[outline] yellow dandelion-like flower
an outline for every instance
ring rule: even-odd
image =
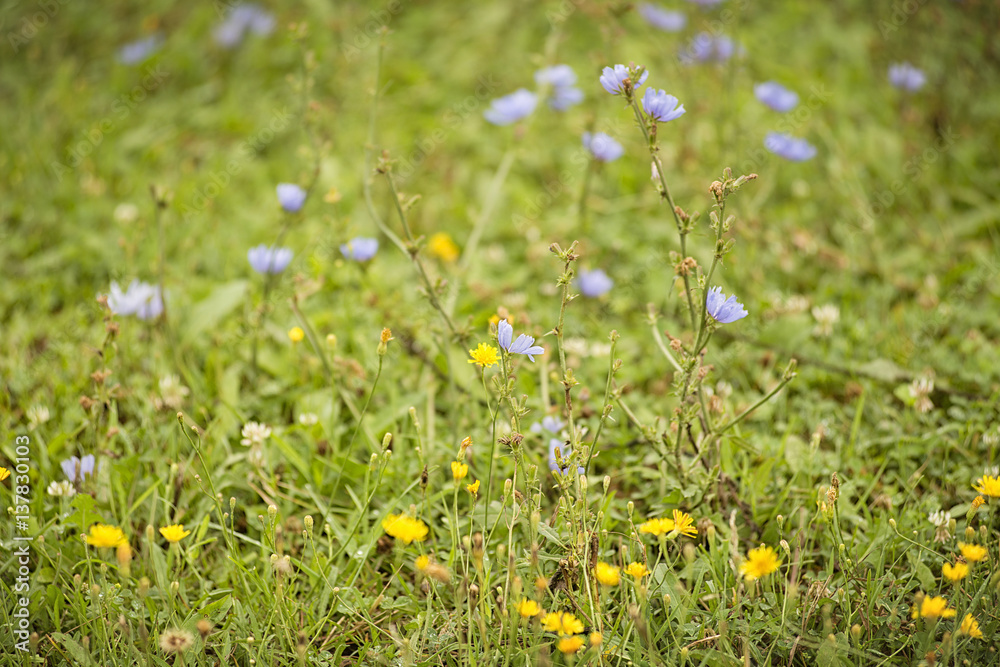
[[[674,521],[668,518],[656,518],[648,520],[639,526],[640,533],[651,534],[657,536],[664,535],[674,530],[675,526]]]
[[[431,254],[446,262],[451,263],[458,259],[460,252],[458,246],[448,234],[443,232],[439,232],[432,235],[428,241],[428,249]]]
[[[194,638],[192,634],[186,630],[176,629],[167,629],[160,637],[159,644],[162,651],[169,654],[174,653],[182,653],[190,648],[194,642]]]
[[[451,469],[453,478],[456,482],[466,477],[468,473],[469,466],[458,461],[453,461],[451,464]]]
[[[985,475],[973,484],[973,488],[980,493],[993,498],[1000,498],[1000,477],[987,475]]]
[[[185,531],[183,525],[174,525],[163,527],[159,529],[160,534],[171,543],[175,543],[179,541],[190,534],[190,530]]]
[[[636,579],[639,579],[651,573],[644,564],[637,562],[633,562],[626,565],[625,572]]]
[[[579,636],[572,636],[560,639],[557,644],[557,649],[564,654],[573,654],[579,651],[584,646],[584,639]]]
[[[966,563],[956,562],[954,566],[949,563],[945,563],[942,567],[942,575],[950,581],[954,583],[966,577],[969,571],[969,567]]]
[[[590,645],[593,647],[598,647],[603,641],[603,637],[601,633],[595,631],[590,634],[589,639]]]
[[[595,569],[595,574],[598,581],[605,586],[617,586],[620,581],[620,569],[617,567],[604,562],[598,562]]]
[[[772,547],[761,545],[760,547],[750,550],[745,561],[740,565],[740,572],[747,581],[754,581],[772,573],[778,569],[782,563],[774,549]]]
[[[305,338],[305,334],[302,328],[296,326],[288,331],[288,335],[290,339],[293,343],[297,343],[301,342]]]
[[[382,522],[382,526],[386,533],[391,536],[402,541],[408,545],[414,541],[421,541],[425,540],[428,534],[429,530],[426,524],[422,521],[418,519],[412,518],[403,514],[395,515],[389,514]]]
[[[544,594],[548,589],[549,582],[547,578],[543,576],[538,576],[535,581],[535,588],[540,594]]]
[[[467,491],[474,496],[474,497],[478,495],[479,490],[480,486],[480,480],[476,480],[476,481],[470,484],[466,485]]]
[[[984,546],[959,542],[958,545],[962,555],[967,561],[972,563],[979,562],[988,557],[988,551]]]
[[[6,479],[10,476],[10,470],[5,467],[0,466],[0,481],[2,481]]]
[[[542,619],[543,628],[547,631],[565,635],[581,634],[584,630],[584,627],[581,621],[572,614],[565,612],[553,612],[545,615]]]
[[[521,602],[517,606],[517,610],[520,615],[525,618],[535,617],[542,612],[542,609],[538,603],[532,600],[525,598],[523,598]]]
[[[973,638],[983,638],[983,634],[979,627],[978,621],[970,614],[966,614],[959,629],[959,633],[967,635]]]
[[[430,563],[430,558],[426,555],[421,555],[415,560],[415,565],[418,571],[422,572],[426,571]]]
[[[489,320],[490,323],[495,326],[499,324],[500,318],[499,314],[494,314]],[[513,325],[515,321],[513,315],[507,315],[506,320],[509,324]]]
[[[110,548],[117,547],[121,544],[127,541],[121,529],[117,527],[100,524],[91,525],[89,532],[85,537],[86,542],[91,546],[102,548]]]
[[[984,497],[980,495],[976,495],[978,496],[972,501],[971,506],[971,510],[974,512],[980,508],[986,502]]]
[[[948,603],[945,598],[938,596],[933,597],[929,596],[925,596],[921,602],[919,608],[915,605],[912,612],[912,618],[954,618],[957,614],[957,610],[948,607]]]
[[[486,369],[499,363],[499,353],[498,349],[491,345],[481,342],[475,350],[469,350],[470,358],[467,363],[475,363]]]
[[[674,529],[681,534],[691,537],[696,537],[698,533],[697,529],[691,516],[678,510],[673,510],[673,517]]]

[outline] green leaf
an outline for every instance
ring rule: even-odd
[[[50,635],[53,640],[64,648],[76,662],[79,666],[88,666],[93,664],[90,654],[86,649],[69,636],[62,633],[57,632]]]
[[[86,533],[90,526],[96,523],[104,523],[103,519],[94,509],[95,502],[93,497],[84,493],[76,495],[69,505],[77,510],[67,518],[67,523],[74,524],[79,527],[80,533]]]
[[[214,327],[244,301],[248,285],[247,280],[236,280],[223,284],[216,288],[204,299],[196,304],[191,310],[187,318],[183,332],[185,340],[195,340],[204,332]]]

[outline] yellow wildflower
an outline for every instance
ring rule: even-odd
[[[428,534],[429,530],[425,523],[418,519],[412,518],[403,514],[395,515],[389,514],[382,522],[382,526],[387,534],[408,544],[414,541],[421,541],[425,540]]]
[[[683,535],[691,537],[696,537],[698,533],[691,516],[678,510],[673,510],[673,516],[674,530]]]
[[[418,570],[422,572],[426,571],[430,563],[430,558],[426,555],[421,555],[415,560],[415,565]]]
[[[89,534],[85,536],[86,543],[92,546],[102,548],[108,548],[117,547],[127,541],[121,529],[117,527],[100,524],[96,524],[90,527]]]
[[[453,461],[451,464],[451,469],[454,481],[458,481],[467,476],[468,472],[469,466],[458,461]]]
[[[176,543],[191,533],[190,530],[185,531],[183,525],[174,525],[163,527],[159,529],[160,534],[171,543]]]
[[[525,598],[523,598],[521,602],[517,604],[517,609],[520,615],[525,618],[534,617],[541,613],[542,609],[538,603],[532,600]]]
[[[428,241],[428,249],[431,254],[446,262],[451,263],[458,259],[460,252],[458,246],[447,233],[439,232],[432,235]]]
[[[600,645],[603,641],[603,637],[601,633],[595,631],[590,634],[589,639],[590,644],[592,647],[596,647]]]
[[[584,631],[584,627],[581,621],[576,618],[573,614],[565,612],[553,612],[545,615],[542,620],[542,624],[545,630],[551,632],[555,632],[564,635],[580,634]]]
[[[639,579],[649,574],[650,572],[643,563],[636,562],[632,562],[625,568],[625,572],[636,579]]]
[[[674,521],[668,518],[656,518],[648,520],[639,526],[640,533],[651,534],[658,536],[666,534],[674,530],[675,526]]]
[[[976,482],[972,487],[980,493],[993,498],[1000,498],[1000,477],[996,476],[985,475]]]
[[[919,608],[915,605],[912,611],[912,618],[916,619],[921,617],[934,619],[939,618],[953,618],[957,614],[956,610],[948,607],[948,603],[945,598],[938,596],[933,597],[929,596],[925,596],[921,602]]]
[[[476,481],[470,484],[466,485],[467,491],[475,497],[478,493],[480,486],[480,480],[476,480]]]
[[[986,548],[980,545],[970,544],[959,542],[958,545],[962,555],[967,561],[973,563],[981,561],[988,557],[988,552]]]
[[[10,476],[10,470],[5,467],[0,466],[0,481],[2,481],[6,479]]]
[[[573,654],[580,650],[584,643],[583,638],[578,636],[573,636],[569,637],[565,637],[559,640],[557,644],[557,647],[559,651],[565,654]]]
[[[290,339],[293,343],[299,343],[304,339],[305,335],[303,329],[297,326],[288,331],[288,335]]]
[[[969,566],[965,563],[961,562],[957,562],[953,567],[950,563],[945,563],[942,568],[942,575],[950,581],[954,583],[966,577],[969,571]]]
[[[467,363],[475,363],[486,369],[499,363],[499,351],[491,345],[484,343],[480,343],[478,347],[474,350],[469,350],[470,358]]]
[[[983,634],[979,627],[978,621],[970,614],[966,614],[959,629],[959,633],[967,635],[973,638],[983,638]]]
[[[499,314],[494,314],[489,321],[492,325],[496,326],[499,322],[501,318],[500,318]],[[514,319],[513,315],[509,315],[504,319],[510,324],[514,324]]]
[[[604,562],[598,562],[595,569],[595,574],[598,581],[605,586],[617,586],[620,581],[620,569],[617,567]]]
[[[772,547],[761,545],[760,547],[750,550],[746,560],[740,565],[740,572],[747,581],[753,581],[772,573],[778,569],[782,562],[778,557],[776,552]]]

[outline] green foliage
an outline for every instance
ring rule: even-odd
[[[1,641],[10,665],[933,664],[989,664],[1000,636],[999,481],[989,486],[999,447],[998,139],[997,9],[989,3],[757,3],[729,0],[715,7],[684,6],[689,25],[678,34],[656,31],[628,6],[581,2],[322,4],[276,9],[276,29],[227,51],[211,39],[231,4],[110,6],[97,13],[86,3],[24,3],[7,9],[0,159],[9,188],[2,202],[1,466],[8,524],[0,530]],[[491,126],[481,116],[491,100],[533,83],[535,69],[571,63],[586,100],[561,114],[541,100],[533,115],[510,127]],[[596,81],[603,66],[632,62],[651,72],[648,85],[678,96],[688,113],[670,123],[651,124],[633,98],[609,96]],[[96,296],[135,278],[164,286],[166,312],[152,321],[114,314]],[[498,346],[496,324],[507,317],[547,351],[533,361],[498,348],[497,365],[469,364],[469,349]],[[681,64],[676,53],[701,31],[731,34],[747,52],[722,64]],[[289,246],[296,255],[286,272],[268,278],[252,272],[245,253],[257,244]],[[819,154],[807,162],[785,162],[762,147],[772,129],[808,138]],[[754,100],[753,85],[771,78],[800,93],[800,106],[783,116]],[[712,285],[737,295],[751,315],[720,326],[702,306]],[[625,146],[623,159],[600,165],[579,144],[584,131],[609,133]],[[886,68],[906,59],[926,71],[928,86],[910,95],[888,86]],[[165,40],[138,65],[118,62],[120,46],[156,32]],[[605,269],[616,285],[598,299],[578,295],[581,269]],[[749,551],[763,544],[774,548],[781,565],[755,580],[746,576]],[[377,237],[382,245],[371,262],[348,262],[339,246],[357,236]],[[90,547],[82,538],[96,523],[121,527],[127,548]],[[988,556],[953,583],[941,571],[964,558],[959,542],[986,547]],[[283,181],[310,191],[301,213],[282,212],[273,189]],[[584,630],[549,630],[567,619],[520,613],[524,599],[580,620]],[[60,461],[94,454],[94,473],[67,483]],[[938,619],[925,603],[938,595],[956,615]],[[170,544],[158,530],[175,523],[192,533]],[[426,525],[391,524],[390,515],[405,515]],[[960,631],[968,613],[983,637]]]

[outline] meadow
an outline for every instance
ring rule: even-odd
[[[230,2],[94,4],[31,0],[2,9],[2,223],[0,496],[6,511],[0,531],[0,665],[821,665],[984,665],[1000,663],[1000,323],[1000,54],[998,5],[984,0],[807,3],[734,0],[303,3],[299,7]]]

